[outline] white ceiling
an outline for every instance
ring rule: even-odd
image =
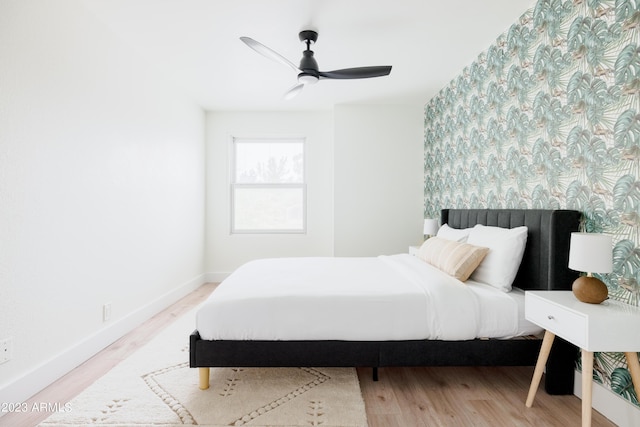
[[[329,109],[338,104],[424,104],[513,24],[533,4],[532,0],[210,0],[88,0],[82,3],[160,73],[174,82],[206,110],[272,110]],[[285,101],[281,95],[296,83],[296,74],[290,68],[261,56],[239,40],[239,36],[249,36],[281,54],[295,64],[299,62],[305,45],[297,38],[302,29],[314,29],[320,34],[313,48],[321,71],[371,65],[393,65],[391,74],[385,77],[357,80],[321,80],[316,86],[309,86],[293,100]]]

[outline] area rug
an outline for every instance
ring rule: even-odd
[[[242,425],[255,426],[343,426],[367,426],[366,413],[355,368],[211,368],[209,390],[198,389],[198,370],[189,368],[188,336],[195,328],[195,310],[182,317],[64,406],[63,410],[53,414],[40,424],[44,427],[89,425],[130,426],[169,426],[196,425],[213,427]]]

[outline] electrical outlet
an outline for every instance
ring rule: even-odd
[[[13,338],[7,338],[0,341],[0,364],[10,361],[12,359],[13,345]]]
[[[111,316],[112,312],[111,307],[111,303],[105,303],[103,306],[103,322],[107,322],[107,321],[111,320]]]

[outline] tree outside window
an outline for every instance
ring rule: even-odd
[[[232,233],[304,233],[306,229],[306,193],[304,151],[304,139],[300,138],[233,138],[231,196],[232,200],[231,229]]]

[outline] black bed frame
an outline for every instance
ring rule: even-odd
[[[535,366],[541,343],[541,339],[480,339],[460,341],[422,340],[396,341],[239,341],[223,340],[215,341],[203,340],[196,329],[190,337],[190,364],[191,368],[233,367],[372,367],[374,377],[377,381],[378,367],[410,366]],[[461,209],[446,209],[441,211],[441,223],[454,228],[467,228],[479,224],[509,228],[526,225],[528,229],[527,245],[514,285],[524,290],[568,290],[578,274],[567,268],[570,237],[570,233],[579,229],[580,212],[568,210]],[[550,394],[573,394],[574,365],[577,355],[577,348],[557,337],[546,365],[545,390]],[[200,388],[208,388],[209,369],[200,369]]]

